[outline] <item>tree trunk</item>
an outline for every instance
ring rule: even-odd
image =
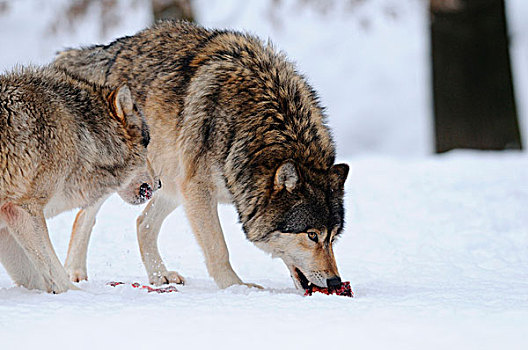
[[[435,117],[436,152],[440,153],[457,148],[465,148],[489,150],[521,149],[521,139],[514,96],[510,62],[504,0],[465,0],[449,1],[457,6],[441,7],[441,1],[431,1],[431,22],[434,113]]]
[[[194,13],[193,9],[191,5],[191,0],[152,0],[152,7],[155,21],[163,19],[182,19],[187,21],[194,22],[195,20]]]

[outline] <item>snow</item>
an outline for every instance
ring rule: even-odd
[[[454,152],[440,156],[428,155],[432,146],[426,10],[423,1],[372,0],[359,2],[351,11],[339,6],[322,18],[311,10],[299,8],[297,2],[283,1],[277,13],[270,10],[271,1],[259,2],[196,0],[199,17],[206,26],[245,29],[271,40],[297,62],[299,68],[319,92],[328,112],[337,142],[339,160],[348,162],[352,169],[346,185],[347,226],[335,250],[342,278],[351,282],[356,298],[319,295],[304,297],[295,290],[284,263],[266,255],[245,239],[232,206],[221,206],[220,214],[233,266],[244,281],[264,285],[264,291],[238,286],[219,291],[207,274],[203,257],[180,207],[166,219],[160,235],[160,250],[168,267],[185,275],[188,283],[177,293],[155,294],[125,286],[105,286],[108,281],[147,282],[136,241],[135,220],[142,208],[126,205],[114,195],[100,211],[88,252],[88,281],[80,283],[81,290],[55,296],[14,286],[6,272],[0,266],[0,349],[39,347],[60,349],[74,347],[82,349],[160,347],[279,348],[308,346],[313,347],[436,349],[442,348],[525,349],[528,325],[528,154],[513,152]],[[122,1],[120,24],[101,36],[96,9],[92,9],[86,20],[54,36],[48,34],[49,18],[59,11],[62,1],[24,1],[11,2],[9,15],[0,15],[0,71],[18,64],[42,64],[52,59],[55,52],[65,47],[100,42],[136,32],[149,21],[148,9],[138,0],[130,12]],[[512,58],[523,133],[528,136],[528,71],[525,64],[528,50],[527,1],[508,0],[512,39]],[[52,241],[60,259],[64,262],[75,211],[48,220]]]
[[[0,339],[5,348],[36,346],[43,343],[63,348],[73,344],[79,348],[163,346],[167,345],[231,348],[251,347],[258,348],[297,346],[335,346],[381,348],[394,347],[428,349],[452,347],[521,349],[528,326],[528,215],[528,158],[522,154],[459,152],[445,156],[423,160],[405,160],[382,157],[360,157],[348,160],[353,169],[346,186],[347,228],[335,248],[342,278],[352,282],[355,298],[319,295],[304,297],[296,293],[285,266],[260,251],[245,239],[232,206],[222,206],[220,213],[234,268],[244,280],[266,286],[264,292],[239,286],[220,291],[208,277],[201,253],[180,207],[167,219],[160,235],[161,252],[170,268],[176,269],[187,277],[188,285],[178,287],[180,293],[152,294],[126,286],[111,287],[104,284],[114,280],[147,282],[137,247],[134,222],[140,208],[127,206],[116,196],[104,205],[95,227],[88,256],[89,281],[80,284],[82,290],[59,295],[50,295],[13,286],[8,276],[0,272]],[[49,220],[52,239],[61,260],[65,257],[74,212]],[[21,336],[24,329],[31,329],[31,336]]]

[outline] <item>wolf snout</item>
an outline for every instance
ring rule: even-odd
[[[140,186],[139,191],[139,195],[142,200],[148,200],[152,197],[153,191],[152,187],[148,184],[146,183],[144,183]]]
[[[329,279],[327,279],[327,288],[330,289],[337,289],[337,288],[341,287],[341,278],[338,276],[337,276]]]

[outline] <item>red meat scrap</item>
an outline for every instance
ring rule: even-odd
[[[337,295],[342,296],[353,297],[354,295],[350,285],[350,282],[346,281],[347,282],[342,282],[340,288],[329,289],[327,288],[321,288],[313,285],[309,288],[305,290],[305,296],[310,296],[315,292],[316,292],[328,295]]]

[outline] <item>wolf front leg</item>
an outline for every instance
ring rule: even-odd
[[[52,293],[61,293],[71,289],[78,289],[69,280],[66,272],[55,253],[50,240],[42,208],[38,206],[23,206],[10,203],[0,206],[0,219],[7,223],[8,228],[13,237],[24,251],[26,255],[33,265],[36,271],[44,279],[44,285],[42,289]]]
[[[42,290],[46,288],[43,277],[36,270],[23,249],[11,234],[6,226],[5,228],[0,228],[0,261],[5,268],[7,272],[13,280],[18,286],[23,286],[29,289],[38,289]]]
[[[173,283],[184,284],[184,278],[175,271],[168,271],[160,255],[157,242],[161,226],[164,220],[179,204],[171,198],[163,196],[162,192],[158,192],[153,197],[137,220],[137,235],[141,256],[148,275],[150,284],[159,285]]]
[[[209,273],[216,283],[219,288],[226,288],[232,285],[239,284],[244,284],[248,286],[262,288],[257,285],[244,283],[234,271],[229,260],[229,254],[219,220],[217,209],[217,202],[208,189],[201,182],[196,182],[191,179],[186,184],[182,186],[182,191],[186,215],[191,225],[194,234],[205,256],[206,264]]]
[[[92,231],[96,221],[96,217],[99,210],[107,197],[105,197],[92,205],[79,211],[75,219],[72,229],[67,256],[65,263],[65,268],[69,275],[70,280],[74,282],[79,282],[82,280],[87,280],[87,251]]]

